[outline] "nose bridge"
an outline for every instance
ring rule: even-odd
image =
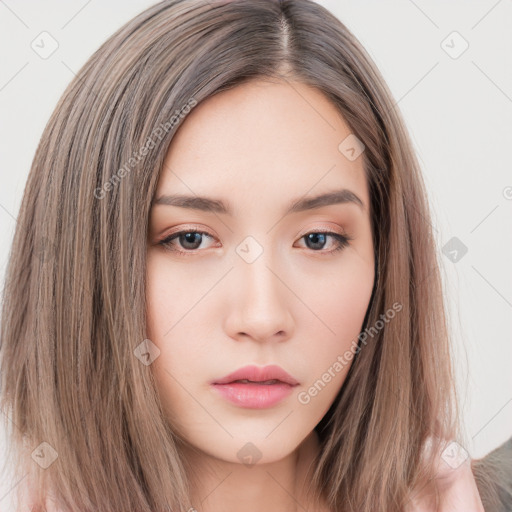
[[[275,260],[275,253],[268,243],[268,238],[258,240],[253,236],[247,236],[236,248],[237,257],[235,266],[239,277],[242,290],[242,297],[251,297],[251,302],[263,300],[264,303],[275,302],[274,307],[281,301],[281,289],[282,283],[276,278],[274,267],[279,266]]]
[[[242,332],[256,338],[266,338],[283,331],[289,334],[291,317],[286,291],[286,287],[281,280],[286,281],[279,276],[281,266],[276,260],[276,253],[267,245],[268,237],[261,241],[252,236],[248,236],[235,248],[236,252],[234,277],[236,290],[231,310],[232,320],[236,319],[233,327],[238,333]]]

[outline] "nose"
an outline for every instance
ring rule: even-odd
[[[225,330],[231,338],[239,340],[250,339],[261,342],[268,341],[284,341],[292,336],[295,323],[291,309],[296,298],[286,283],[286,273],[273,263],[264,250],[262,255],[250,264],[241,258],[236,261],[231,277],[232,292],[230,296],[230,305],[225,321]]]

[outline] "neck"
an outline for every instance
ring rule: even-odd
[[[190,475],[189,479],[191,487],[191,507],[200,512],[218,512],[243,508],[245,512],[258,512],[262,510],[269,512],[296,512],[305,510],[320,511],[324,512],[328,510],[324,503],[314,503],[313,490],[309,488],[314,467],[314,460],[321,450],[317,433],[313,430],[295,450],[284,458],[263,464],[248,465],[222,460],[199,451],[188,445],[183,449]]]

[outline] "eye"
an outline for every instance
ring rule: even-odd
[[[175,233],[158,242],[161,245],[169,251],[176,252],[185,255],[190,255],[201,246],[202,241],[201,237],[205,236],[210,238],[214,238],[206,232],[193,229],[191,229],[180,231]],[[187,250],[177,249],[173,243],[177,239],[180,243],[181,247]]]
[[[183,255],[195,255],[203,242],[202,237],[215,238],[207,232],[194,229],[189,229],[177,232],[168,236],[157,244],[162,246],[167,250]],[[302,236],[299,240],[306,239],[306,246],[314,252],[328,255],[347,247],[352,238],[349,236],[330,231],[312,231]],[[322,250],[329,238],[334,240],[334,248],[330,250]],[[181,248],[177,248],[174,242],[177,240]]]
[[[306,246],[316,252],[324,254],[331,254],[341,250],[348,246],[349,242],[352,238],[347,235],[342,235],[338,233],[330,231],[312,231],[301,237],[301,240],[305,238]],[[330,236],[334,241],[335,247],[330,250],[321,250]]]

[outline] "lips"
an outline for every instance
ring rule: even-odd
[[[299,384],[299,382],[278,365],[270,365],[262,367],[251,365],[249,366],[245,366],[226,376],[211,383],[220,385],[223,384],[235,383],[268,385],[287,384],[290,386],[295,386]]]
[[[241,368],[234,372],[220,379],[211,383],[211,388],[222,397],[238,407],[253,409],[269,409],[275,406],[290,396],[294,387],[299,385],[299,382],[279,366],[273,365],[262,367],[252,365]]]

